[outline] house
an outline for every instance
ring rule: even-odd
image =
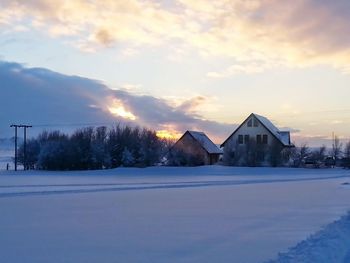
[[[191,166],[200,165],[211,165],[217,163],[222,152],[206,135],[205,133],[196,131],[186,131],[178,141],[174,145],[169,151],[168,160],[170,165],[187,165]]]
[[[250,163],[254,165],[265,162],[273,157],[278,157],[283,149],[295,146],[290,141],[290,131],[281,131],[267,118],[257,114],[251,113],[236,130],[220,145],[224,150],[224,158],[235,159],[240,164],[244,164],[244,162],[241,157],[245,154],[245,159],[248,159],[245,164]]]

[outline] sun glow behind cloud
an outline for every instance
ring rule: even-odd
[[[175,140],[180,138],[182,134],[175,130],[160,130],[156,132],[157,137],[171,140]]]
[[[124,107],[122,106],[118,106],[120,107],[113,107],[109,108],[109,111],[113,114],[117,116],[119,116],[126,119],[132,120],[136,120],[136,116],[134,115],[130,112],[126,111]]]
[[[133,121],[137,119],[137,117],[131,112],[125,109],[124,105],[118,100],[114,99],[113,102],[113,106],[108,107],[109,112],[114,115],[120,117],[121,117],[125,119],[131,120]]]
[[[1,0],[0,5],[0,35],[4,39],[0,56],[7,60],[21,61],[33,67],[46,67],[65,74],[83,76],[103,81],[108,86],[114,86],[128,92],[122,95],[119,91],[115,96],[121,101],[115,103],[104,96],[92,96],[90,109],[100,109],[113,119],[119,117],[128,120],[138,120],[135,124],[150,127],[164,137],[173,137],[174,131],[182,132],[188,129],[202,130],[211,134],[211,138],[218,137],[217,142],[233,131],[232,124],[237,124],[251,112],[256,112],[276,119],[284,125],[301,129],[302,134],[330,134],[334,131],[347,137],[350,126],[348,112],[334,113],[327,122],[333,125],[325,125],[325,114],[305,114],[316,109],[347,108],[346,99],[349,95],[348,86],[350,75],[340,74],[350,72],[350,33],[348,22],[350,2],[346,0],[298,0],[287,2],[276,0],[224,0],[212,1],[178,0],[170,1],[134,0],[127,1],[117,0],[96,1],[74,0],[53,1],[49,0],[22,1],[18,0]],[[278,111],[280,101],[288,101],[288,107]],[[171,128],[163,126],[169,123],[175,125]],[[122,85],[117,83],[138,83]]]

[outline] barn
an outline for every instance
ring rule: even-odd
[[[197,131],[186,131],[181,137],[173,146],[169,151],[168,160],[170,165],[192,166],[201,165],[211,165],[217,163],[219,159],[222,152],[208,137],[205,133]]]

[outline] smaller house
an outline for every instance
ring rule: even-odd
[[[211,165],[217,163],[222,152],[207,136],[205,133],[196,131],[186,131],[182,136],[173,146],[170,150],[168,156],[168,163],[171,165],[179,165],[183,166],[186,165],[190,166],[203,165]]]

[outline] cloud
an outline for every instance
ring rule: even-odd
[[[191,98],[184,101],[177,107],[180,110],[186,112],[193,111],[200,105],[204,104],[207,100],[208,99],[203,96],[198,96]]]
[[[0,62],[0,78],[2,82],[0,104],[0,118],[2,122],[0,126],[0,134],[11,137],[13,131],[8,126],[13,123],[19,123],[32,124],[39,131],[45,128],[70,130],[78,127],[82,124],[88,125],[111,125],[118,122],[127,122],[133,125],[141,125],[156,130],[165,130],[170,129],[178,133],[188,130],[200,130],[206,132],[219,143],[232,131],[235,125],[206,120],[201,116],[193,112],[194,108],[205,101],[204,97],[198,96],[188,100],[177,106],[173,105],[167,100],[147,95],[139,95],[123,89],[115,90],[110,89],[101,82],[76,76],[69,76],[41,68],[27,68],[18,63]]]
[[[292,138],[293,142],[294,144],[295,142],[295,146],[298,147],[304,144],[305,144],[310,147],[314,148],[319,147],[323,145],[327,146],[329,149],[332,145],[332,140],[330,137],[321,135],[316,135],[298,134],[294,134]]]
[[[198,101],[203,101],[203,97],[196,97],[185,102],[178,106],[173,106],[166,100],[147,95],[136,95],[123,90],[113,90],[113,96],[121,100],[124,105],[127,105],[127,110],[131,112],[137,117],[138,123],[147,127],[151,127],[157,130],[163,130],[170,127],[174,130],[179,132],[183,132],[187,130],[199,130],[205,132],[218,142],[222,141],[225,136],[228,136],[237,125],[228,124],[210,120],[207,120],[193,112],[193,106],[198,105]]]
[[[0,62],[1,95],[0,100],[0,131],[1,137],[8,137],[13,136],[13,131],[9,126],[13,123],[33,124],[34,128],[30,130],[30,135],[46,129],[59,129],[68,131],[84,126],[98,126],[103,125],[110,126],[119,122],[143,126],[159,131],[165,134],[170,133],[181,134],[187,130],[197,130],[206,132],[216,143],[222,143],[235,129],[239,125],[225,123],[206,119],[195,110],[199,107],[206,106],[210,98],[202,96],[196,96],[175,104],[169,100],[148,95],[139,94],[129,90],[121,89],[111,89],[99,81],[75,76],[69,76],[41,68],[28,68],[18,63]],[[288,130],[292,132],[292,140],[298,144],[308,142],[310,146],[317,146],[324,144],[331,145],[331,138],[324,136],[306,135],[298,129],[287,127],[281,127],[280,130]]]
[[[253,62],[249,62],[251,63],[233,65],[224,70],[223,70],[219,72],[209,72],[208,71],[207,76],[211,78],[226,78],[234,75],[241,74],[253,74],[260,73],[269,68],[268,66],[261,63]]]
[[[114,40],[112,36],[109,32],[108,30],[104,29],[100,29],[96,32],[95,36],[97,41],[101,43],[106,46],[107,46],[114,42]]]
[[[134,50],[142,45],[151,46],[178,46],[182,49],[197,50],[200,55],[230,58],[236,62],[229,68],[223,71],[208,73],[212,77],[228,77],[234,74],[259,72],[269,67],[254,66],[254,61],[262,61],[268,65],[275,65],[289,67],[301,67],[326,64],[346,72],[350,72],[350,28],[347,23],[350,12],[350,4],[348,0],[297,0],[288,2],[277,0],[260,0],[244,1],[238,0],[204,1],[184,0],[162,3],[148,0],[142,1],[133,0],[127,1],[110,0],[102,1],[65,0],[61,1],[42,0],[30,1],[2,0],[0,6],[2,11],[0,15],[0,26],[10,29],[25,22],[26,26],[42,30],[55,37],[70,36],[75,45],[85,51],[95,52],[101,48],[123,47],[130,46]]]
[[[295,133],[299,133],[302,131],[299,129],[288,127],[280,127],[278,128],[282,131],[290,131],[288,132],[295,134]]]
[[[1,104],[0,117],[2,121],[0,129],[2,134],[8,134],[10,123],[17,123],[44,124],[53,125],[51,124],[73,123],[112,122],[113,116],[107,112],[100,100],[108,90],[107,88],[97,81],[75,76],[68,76],[40,68],[26,68],[19,64],[6,62],[0,62],[0,78],[2,82],[0,100]]]

